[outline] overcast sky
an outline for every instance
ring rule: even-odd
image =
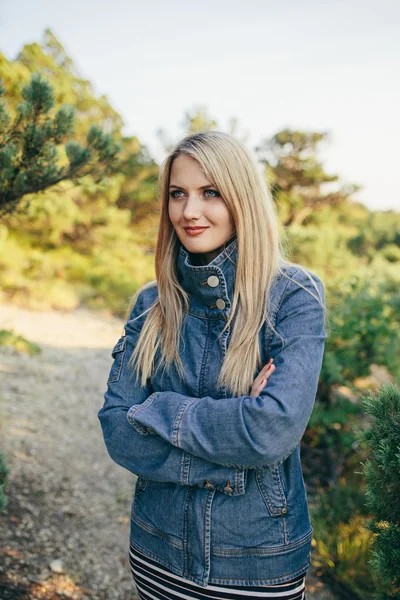
[[[227,129],[230,118],[235,117],[239,120],[239,136],[246,135],[249,149],[284,127],[330,132],[330,142],[320,155],[328,172],[339,174],[342,183],[357,183],[365,187],[355,198],[373,209],[400,209],[400,194],[398,182],[400,155],[400,1],[341,0],[321,1],[269,0],[203,0],[196,2],[177,0],[70,0],[66,2],[51,0],[0,0],[0,50],[12,60],[25,43],[40,42],[45,28],[50,27],[74,60],[80,72],[93,83],[96,94],[107,94],[114,108],[123,115],[126,135],[137,135],[158,161],[165,157],[155,132],[159,128],[166,130],[174,141],[183,133],[181,123],[186,111],[200,105],[207,107],[221,129]]]

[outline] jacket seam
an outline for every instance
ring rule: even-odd
[[[200,372],[199,391],[198,396],[201,397],[205,394],[203,392],[204,388],[204,379],[206,366],[207,362],[207,358],[209,353],[209,346],[211,341],[210,328],[209,322],[207,324],[207,333],[203,352],[201,369]]]
[[[190,311],[182,311],[185,312],[185,313],[197,318],[208,321],[215,321],[226,320],[224,315],[212,317],[213,316],[202,316],[197,314]]]
[[[283,576],[278,578],[262,579],[258,579],[254,581],[249,581],[248,579],[230,578],[216,578],[218,577],[209,578],[208,582],[212,585],[213,583],[218,584],[233,585],[237,584],[241,584],[250,586],[259,585],[273,585],[287,582],[291,579],[307,571],[311,564],[310,558],[309,560],[297,570],[291,573],[288,573]]]
[[[163,539],[172,546],[177,548],[182,551],[183,547],[183,541],[175,538],[167,534],[161,530],[150,525],[135,514],[131,514],[131,520],[133,520],[137,526],[151,534],[159,538]]]
[[[284,288],[281,295],[275,311],[274,318],[274,327],[276,330],[276,323],[277,317],[284,299],[286,295],[287,290],[291,282],[292,283],[293,283],[291,279],[288,279]],[[293,274],[294,276],[299,270],[297,267],[296,270]]]
[[[148,407],[154,400],[159,392],[155,392],[149,396],[142,404],[136,405],[131,406],[127,413],[127,418],[129,422],[137,431],[143,435],[147,435],[153,433],[154,435],[154,431],[152,429],[142,425],[138,423],[135,419],[135,415],[142,410]]]
[[[181,481],[182,485],[190,485],[190,477],[192,461],[192,456],[191,454],[186,452],[187,451],[183,451],[183,453],[181,465]]]
[[[179,436],[180,428],[184,413],[187,407],[197,401],[201,398],[195,398],[191,399],[184,403],[178,412],[173,426],[172,435],[172,443],[179,448],[182,448],[179,444]]]
[[[216,546],[210,552],[215,556],[224,557],[234,556],[261,555],[269,555],[284,554],[289,552],[309,543],[312,537],[313,531],[311,528],[307,534],[295,541],[288,544],[271,547],[255,547],[250,552],[248,548],[242,549],[236,549],[224,548]]]
[[[112,370],[110,371],[110,375],[107,381],[107,384],[112,383],[119,381],[121,375],[124,358],[126,351],[126,341],[127,335],[122,336],[114,347],[111,354],[114,360],[114,364],[116,363],[117,368],[115,374],[111,375]]]

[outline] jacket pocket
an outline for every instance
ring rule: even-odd
[[[264,467],[257,469],[256,476],[256,481],[261,494],[269,512],[272,517],[281,516],[287,514],[287,501],[283,487],[281,474],[279,466],[273,468],[268,467]]]
[[[110,383],[118,381],[120,377],[123,361],[126,349],[126,334],[119,339],[117,343],[114,347],[111,354],[114,360],[109,376],[107,383]]]

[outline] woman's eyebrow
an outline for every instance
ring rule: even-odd
[[[210,183],[211,184],[207,184],[198,188],[199,189],[201,190],[204,189],[211,187],[217,187],[212,184]],[[170,188],[183,189],[185,189],[181,187],[173,184],[172,184],[168,187]]]

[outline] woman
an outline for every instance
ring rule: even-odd
[[[309,566],[312,532],[300,462],[300,443],[314,403],[324,350],[326,312],[323,283],[314,273],[284,258],[274,205],[264,181],[248,152],[231,135],[211,130],[186,136],[164,161],[160,176],[161,213],[155,260],[156,280],[142,287],[132,299],[124,334],[115,346],[104,406],[99,412],[105,443],[112,460],[138,476],[131,513],[130,558],[133,575],[141,598],[271,598],[304,599],[304,577]]]

